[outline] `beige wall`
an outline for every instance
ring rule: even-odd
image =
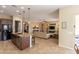
[[[5,15],[0,15],[0,19],[7,19],[5,20],[10,19],[11,21],[12,17],[11,16]]]
[[[60,24],[59,37],[59,46],[68,48],[73,49],[74,48],[75,40],[75,27],[74,29],[75,21],[75,15],[79,14],[79,6],[71,6],[64,8],[60,9],[59,13],[60,17]],[[63,21],[67,22],[67,29],[62,29],[62,22],[65,22]]]

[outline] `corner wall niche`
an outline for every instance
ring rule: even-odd
[[[20,31],[20,26],[21,22],[19,21],[15,21],[15,32],[19,33]]]
[[[22,17],[20,16],[13,16],[13,33],[22,33],[23,32],[22,27]]]

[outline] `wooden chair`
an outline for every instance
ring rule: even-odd
[[[32,42],[34,46],[35,44],[35,36],[32,36]]]
[[[79,54],[79,48],[75,43],[74,48],[77,54]]]

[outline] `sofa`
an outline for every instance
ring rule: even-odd
[[[40,38],[48,39],[50,35],[44,32],[35,32],[34,31],[33,36]]]

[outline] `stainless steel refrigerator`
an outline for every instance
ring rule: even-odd
[[[11,25],[9,24],[2,24],[2,40],[6,40],[11,39],[11,31],[12,33]]]

